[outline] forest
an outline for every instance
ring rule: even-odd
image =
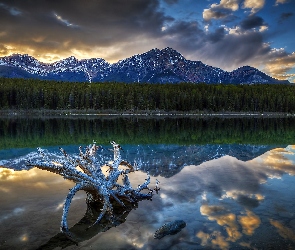
[[[0,78],[0,110],[34,110],[38,109],[51,110],[95,110],[99,112],[107,111],[126,112],[146,112],[150,111],[181,112],[199,113],[204,112],[265,112],[295,113],[295,86],[282,84],[227,85],[223,84],[196,84],[190,83],[168,84],[150,84],[134,83],[130,84],[114,82],[100,83],[74,83],[54,81],[45,81],[33,79],[26,79]]]

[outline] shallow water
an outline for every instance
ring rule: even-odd
[[[295,249],[295,145],[288,145],[262,144],[228,144],[224,143],[216,144],[141,144],[137,145],[123,144],[123,158],[131,162],[137,162],[141,170],[130,174],[131,182],[134,187],[145,180],[147,170],[151,175],[151,187],[155,186],[156,178],[160,181],[160,192],[154,195],[152,201],[140,201],[137,208],[126,214],[125,222],[104,232],[99,226],[85,231],[79,223],[86,211],[85,194],[82,190],[76,194],[70,208],[68,221],[71,230],[78,233],[79,242],[78,246],[59,233],[59,228],[64,200],[73,183],[55,174],[34,168],[27,170],[24,164],[27,157],[38,157],[33,148],[0,149],[0,221],[0,249],[83,249]],[[160,239],[154,239],[153,235],[163,224],[182,219],[187,225],[175,235],[168,235]],[[103,145],[103,150],[98,153],[103,155],[102,163],[112,158],[109,145]],[[65,145],[64,148],[70,153],[78,153],[77,145]],[[44,147],[59,158],[58,146]]]

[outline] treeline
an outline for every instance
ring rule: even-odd
[[[146,84],[102,83],[73,83],[50,81],[44,81],[33,79],[26,80],[22,79],[18,79],[0,78],[0,109],[11,109],[24,110],[39,109],[62,110],[66,109],[89,110],[105,110],[128,111],[132,112],[153,110],[189,112],[280,112],[295,113],[295,86],[291,85],[273,85],[268,84],[254,85],[193,84],[189,83],[173,84]]]

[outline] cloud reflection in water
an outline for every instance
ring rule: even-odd
[[[196,165],[185,166],[179,173],[168,178],[157,176],[161,183],[159,195],[155,195],[152,202],[148,201],[142,201],[137,209],[130,212],[127,217],[126,222],[79,244],[80,248],[94,248],[107,249],[111,247],[135,249],[190,249],[203,248],[228,249],[234,247],[242,249],[257,247],[258,249],[279,246],[284,247],[295,247],[295,183],[294,179],[295,171],[295,146],[289,146],[285,148],[273,149],[252,160],[242,161],[228,155]],[[7,219],[2,219],[0,230],[0,248],[11,246],[15,247],[32,246],[38,247],[47,241],[57,233],[61,214],[58,206],[63,200],[71,185],[58,176],[44,171],[33,169],[29,171],[15,171],[2,169],[0,173],[0,195],[1,207],[0,218],[10,215],[18,218],[17,222]],[[165,223],[174,220],[184,220],[187,226],[178,234],[166,236],[160,240],[154,239],[153,235],[157,229]],[[74,206],[70,212],[71,220],[70,224],[73,225],[82,218],[85,211],[85,203],[82,198],[74,201]],[[139,172],[138,180],[130,180],[137,182],[146,174]],[[25,234],[27,241],[16,241]],[[18,208],[23,209],[21,213],[12,213]]]

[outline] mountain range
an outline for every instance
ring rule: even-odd
[[[236,84],[267,84],[290,83],[286,80],[278,80],[271,77],[255,68],[248,66],[244,66],[230,72],[214,67],[205,64],[200,61],[193,61],[185,59],[180,53],[168,47],[161,50],[157,49],[153,49],[145,53],[137,55],[121,60],[116,63],[111,64],[101,58],[84,59],[79,60],[72,56],[62,60],[52,63],[42,63],[33,57],[28,55],[16,54],[4,57],[0,57],[0,77],[15,78],[30,78],[46,80],[51,80],[75,82],[119,82],[132,83],[136,82],[143,83],[176,83],[185,82],[215,84],[213,83]]]

